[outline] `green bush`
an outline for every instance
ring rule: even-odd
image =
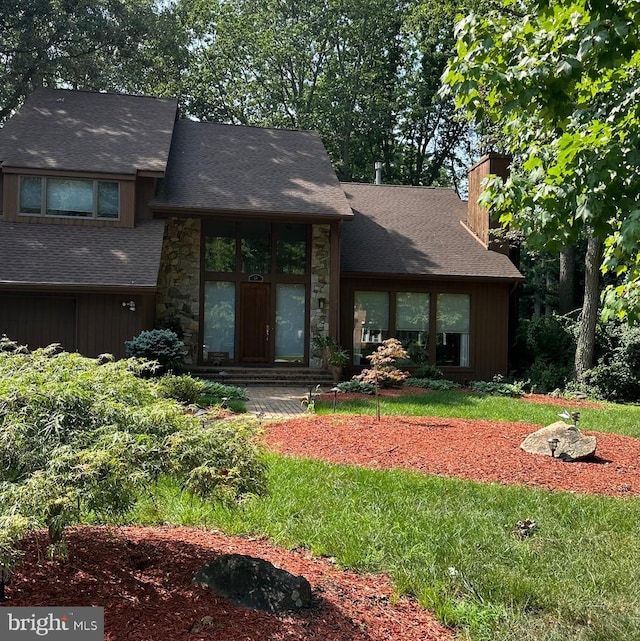
[[[264,468],[260,454],[253,442],[254,425],[236,423],[226,426],[185,413],[184,408],[174,400],[158,397],[158,383],[136,376],[137,360],[104,361],[61,352],[57,346],[31,352],[0,350],[0,517],[21,516],[29,520],[30,527],[48,527],[53,545],[61,545],[64,528],[92,514],[95,518],[123,516],[151,483],[162,475],[172,474],[185,489],[214,497],[237,497],[244,492],[255,492],[263,487]],[[0,541],[11,540],[7,519],[0,518]]]
[[[426,378],[410,377],[405,381],[405,385],[438,391],[444,391],[459,388],[461,384],[455,383],[457,382],[441,379],[432,379]]]
[[[172,399],[184,404],[194,404],[199,401],[206,388],[205,382],[187,375],[178,375],[168,374],[159,379],[157,386],[158,395],[162,398]]]
[[[418,379],[422,379],[439,380],[444,378],[443,372],[436,367],[436,366],[428,364],[423,364],[413,370],[412,374],[412,378]]]
[[[540,393],[547,393],[559,388],[564,388],[573,376],[573,361],[575,353],[575,341],[573,331],[575,323],[564,317],[556,315],[548,315],[521,322],[518,330],[517,351],[516,358],[518,362],[517,371],[520,378],[530,381],[532,391]]]
[[[246,391],[242,388],[237,386],[227,385],[211,381],[204,381],[204,387],[203,394],[210,398],[217,399],[226,398],[230,400],[247,400]]]
[[[166,329],[144,330],[131,340],[125,342],[126,356],[158,362],[159,368],[150,368],[150,373],[163,373],[169,370],[180,370],[184,365],[185,360],[184,344],[173,331]]]
[[[340,392],[345,393],[357,393],[372,394],[375,392],[375,388],[374,384],[370,383],[365,383],[358,380],[353,379],[348,381],[338,383],[336,387]]]
[[[498,375],[491,381],[473,381],[470,385],[471,390],[484,394],[517,397],[524,395],[525,391],[525,383],[520,381],[512,382],[505,381],[502,376]]]

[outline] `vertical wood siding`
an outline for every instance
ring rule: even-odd
[[[77,351],[86,356],[95,357],[103,353],[110,353],[119,359],[125,356],[125,343],[145,329],[153,329],[155,310],[155,295],[103,294],[81,294],[74,296],[63,296],[36,294],[20,296],[2,293],[0,297],[0,333],[6,333],[9,337],[33,348],[45,346],[55,342],[61,343],[66,351]],[[135,313],[121,303],[134,301],[136,305]]]

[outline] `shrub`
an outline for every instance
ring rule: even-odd
[[[48,527],[52,544],[60,548],[64,528],[90,514],[112,518],[126,514],[143,491],[162,474],[172,473],[184,488],[210,496],[236,497],[244,491],[254,492],[262,487],[264,470],[260,455],[253,442],[253,426],[236,424],[223,427],[190,415],[174,400],[157,397],[157,383],[137,377],[133,372],[131,361],[106,362],[66,353],[55,346],[28,352],[0,350],[0,542],[11,541],[16,522],[1,517],[18,516],[29,520],[29,527]],[[11,558],[3,551],[3,558]]]
[[[460,388],[460,384],[453,381],[441,379],[434,379],[424,378],[410,377],[405,380],[405,384],[416,387],[438,391],[445,391]]]
[[[162,398],[172,399],[185,404],[194,404],[199,401],[206,388],[205,382],[187,375],[176,375],[168,374],[159,379],[157,386],[158,395]]]
[[[358,375],[354,376],[355,379],[365,383],[369,383],[383,387],[395,387],[400,386],[409,375],[409,374],[398,369],[395,365],[396,360],[408,358],[408,353],[403,349],[401,342],[393,337],[384,341],[371,355],[367,357],[373,367],[365,369]]]
[[[340,392],[345,393],[356,393],[373,394],[375,391],[375,386],[371,383],[365,383],[358,380],[352,379],[353,380],[338,383],[336,386]]]
[[[127,356],[156,362],[159,364],[158,373],[162,373],[168,370],[180,369],[184,364],[185,355],[184,344],[173,331],[166,329],[144,330],[131,340],[124,342]]]
[[[477,392],[492,395],[498,395],[516,397],[522,396],[525,392],[525,383],[521,381],[511,382],[505,382],[502,376],[498,375],[491,381],[473,381],[470,385],[470,389]]]
[[[434,380],[443,379],[444,376],[441,370],[439,370],[436,366],[428,364],[423,364],[416,368],[412,373],[412,378],[421,379],[429,379]]]

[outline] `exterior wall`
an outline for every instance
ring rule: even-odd
[[[311,274],[309,340],[312,341],[315,336],[328,336],[330,331],[330,314],[335,310],[331,310],[332,300],[330,293],[331,265],[331,256],[330,245],[331,237],[329,225],[312,225],[312,241]],[[320,360],[312,356],[309,362],[311,366],[320,367]]]
[[[342,316],[341,321],[341,332],[343,347],[352,353],[354,290],[373,291],[412,291],[427,292],[431,294],[431,316],[429,336],[429,348],[430,362],[435,365],[435,310],[434,297],[440,293],[464,293],[470,295],[470,338],[469,367],[440,367],[447,378],[461,382],[475,380],[490,380],[497,374],[507,375],[508,371],[509,311],[509,302],[513,284],[500,282],[495,283],[475,281],[440,281],[421,279],[375,279],[364,277],[358,278],[342,278],[341,295]]]
[[[490,229],[496,228],[498,224],[490,220],[488,211],[477,203],[482,191],[482,181],[490,174],[498,175],[504,179],[508,178],[510,157],[496,154],[487,154],[477,163],[470,168],[468,173],[469,191],[467,222],[468,227],[475,233],[485,246],[489,246],[491,240],[490,235]],[[504,252],[501,246],[493,246],[489,248],[508,254],[508,247]]]
[[[60,172],[56,173],[46,173],[32,171],[26,172],[22,175],[62,176],[70,178],[92,178],[118,181],[120,186],[120,220],[101,220],[76,218],[30,215],[18,215],[18,204],[19,174],[9,173],[5,170],[3,174],[3,213],[5,221],[34,224],[50,224],[97,227],[135,227],[136,181],[132,179],[124,179],[107,175],[71,175]]]
[[[196,364],[198,359],[199,341],[200,273],[201,238],[201,219],[185,218],[170,218],[167,222],[163,244],[156,305],[157,326],[170,325],[177,320],[183,332],[183,340],[188,351],[187,364]]]
[[[53,343],[60,343],[65,351],[77,351],[86,356],[95,357],[103,353],[109,353],[120,359],[125,356],[125,343],[143,330],[153,328],[154,295],[141,295],[124,293],[114,294],[47,293],[41,292],[15,294],[8,292],[0,292],[0,333],[6,333],[12,339],[33,348],[43,347]],[[132,311],[129,305],[130,301],[134,303]]]

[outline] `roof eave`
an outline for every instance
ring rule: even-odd
[[[298,220],[303,219],[308,222],[323,222],[348,221],[354,218],[353,212],[349,213],[319,212],[289,212],[265,210],[257,210],[227,209],[183,206],[170,205],[151,201],[149,206],[153,213],[182,216],[213,217],[212,216],[246,218],[260,218],[269,217],[275,219]]]

